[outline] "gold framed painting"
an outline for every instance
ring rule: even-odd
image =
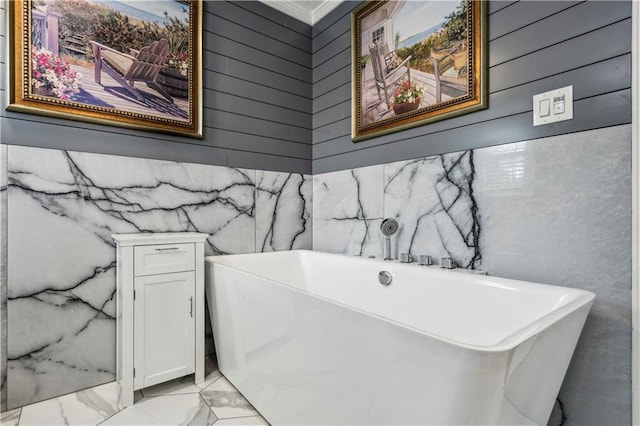
[[[176,0],[146,1],[142,0],[11,0],[10,5],[11,32],[10,55],[11,66],[9,110],[192,137],[202,137],[202,107],[201,37],[202,1]]]
[[[382,0],[367,2],[352,12],[352,138],[354,142],[461,115],[487,107],[487,19],[486,0],[428,0],[422,1]]]

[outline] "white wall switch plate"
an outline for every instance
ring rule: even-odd
[[[533,126],[543,125],[555,122],[573,119],[573,86],[569,86],[539,94],[533,96]]]

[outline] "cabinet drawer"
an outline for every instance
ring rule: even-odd
[[[166,245],[160,245],[138,246],[134,249],[135,276],[142,276],[194,270],[194,251],[194,244],[168,244]]]

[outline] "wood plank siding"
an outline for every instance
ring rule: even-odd
[[[5,78],[1,79],[0,129],[1,143],[149,158],[280,171],[311,173],[312,91],[311,27],[256,1],[220,2],[205,1],[203,13],[203,140],[45,117],[6,111]],[[0,29],[0,75],[6,75],[8,68],[5,51],[7,32],[2,18]],[[6,2],[2,0],[0,13],[5,14]]]
[[[357,143],[352,143],[350,132],[351,110],[351,11],[361,2],[345,2],[313,27],[312,51],[313,55],[313,174],[469,149],[628,123],[631,121],[630,87],[631,41],[631,3],[623,1],[520,1],[516,2],[496,1],[489,4],[489,109]],[[532,123],[532,95],[567,85],[574,85],[574,120],[533,128]]]

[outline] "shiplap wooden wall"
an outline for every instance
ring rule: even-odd
[[[622,124],[631,122],[630,88],[631,56],[631,1],[489,1],[489,109],[356,143],[352,143],[350,133],[351,109],[351,47],[350,12],[361,2],[347,1],[313,27],[313,174],[319,173],[550,136]],[[574,86],[574,120],[538,127],[532,127],[532,95],[568,85]]]
[[[4,92],[8,70],[4,55],[0,59],[0,74],[2,78],[2,100],[0,106],[0,143],[43,147],[138,157],[303,173],[311,173],[312,90],[311,27],[256,1],[204,1],[203,14],[203,114],[204,136],[202,140],[52,118],[6,111],[7,97]],[[7,34],[6,23],[0,27],[0,37],[4,48]],[[0,7],[7,8],[7,2],[2,0]]]

